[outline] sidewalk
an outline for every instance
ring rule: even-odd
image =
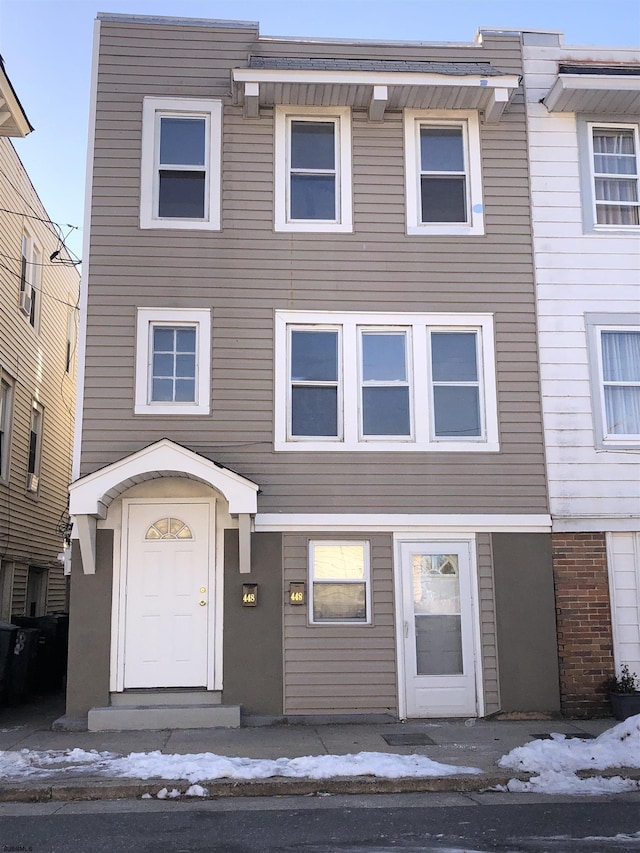
[[[81,732],[51,731],[51,724],[63,711],[63,697],[48,697],[30,705],[0,709],[0,749],[13,752],[79,749],[113,753],[124,756],[134,753],[192,754],[209,753],[235,758],[270,759],[349,754],[364,752],[425,756],[442,764],[480,768],[481,774],[431,776],[416,778],[388,779],[370,776],[318,780],[277,777],[244,781],[218,780],[203,782],[212,797],[295,795],[317,793],[391,793],[429,791],[481,791],[515,778],[527,779],[530,775],[497,768],[497,760],[512,749],[553,732],[581,738],[594,737],[615,726],[614,719],[579,721],[529,719],[525,721],[447,720],[412,721],[407,723],[323,725],[283,725],[237,729],[140,731],[134,732]],[[32,802],[124,798],[138,798],[146,794],[156,795],[164,787],[184,793],[190,783],[152,779],[144,781],[98,776],[94,768],[61,768],[48,772],[46,779],[26,776],[17,781],[0,781],[0,801]],[[640,778],[639,770],[623,774],[628,778]]]

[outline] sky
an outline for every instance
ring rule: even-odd
[[[247,780],[279,777],[321,780],[345,777],[370,776],[389,779],[439,777],[461,774],[482,774],[479,768],[441,763],[419,754],[400,755],[391,753],[361,752],[356,754],[304,756],[294,758],[262,759],[223,756],[212,753],[182,754],[164,754],[159,751],[131,753],[127,756],[76,748],[69,750],[21,750],[0,752],[0,779],[11,781],[27,778],[51,778],[61,773],[76,777],[87,773],[91,776],[150,780],[150,789],[154,780],[166,780],[187,781],[193,784],[186,790],[161,788],[155,795],[158,799],[208,795],[208,790],[196,783],[217,780]],[[550,739],[536,739],[512,750],[497,762],[501,769],[534,775],[528,780],[513,778],[507,783],[506,790],[515,793],[529,792],[571,795],[596,795],[640,790],[640,780],[626,777],[625,768],[640,768],[640,715],[635,715],[605,731],[595,739],[569,738],[562,734],[553,734]],[[609,771],[621,769],[621,776],[599,776],[597,771]],[[582,770],[590,771],[587,779],[577,775]]]
[[[62,225],[65,235],[73,225],[67,244],[81,256],[93,20],[98,11],[259,22],[261,35],[416,41],[471,42],[479,28],[563,30],[565,44],[640,47],[640,0],[511,0],[0,0],[0,50],[7,72],[35,131],[26,138],[13,142],[51,218]]]

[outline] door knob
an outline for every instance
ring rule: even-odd
[[[206,606],[206,601],[204,600],[202,600],[199,602],[200,606]]]

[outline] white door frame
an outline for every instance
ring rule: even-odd
[[[197,497],[177,498],[166,497],[160,498],[140,498],[122,499],[122,516],[119,560],[114,550],[114,587],[118,587],[118,603],[116,644],[116,670],[115,691],[121,693],[124,689],[126,601],[128,557],[128,533],[130,506],[135,505],[182,505],[206,504],[209,508],[209,541],[208,545],[209,561],[208,569],[209,613],[207,636],[207,690],[221,689],[216,684],[217,679],[221,681],[222,645],[222,617],[223,566],[220,537],[216,535],[216,498]],[[210,600],[213,593],[214,601]]]
[[[482,717],[485,713],[485,703],[482,668],[482,652],[479,604],[480,600],[478,580],[476,539],[475,533],[470,535],[468,529],[463,533],[457,534],[450,532],[439,534],[435,532],[431,534],[394,534],[394,587],[396,630],[397,681],[398,701],[398,717],[403,720],[407,719],[407,690],[404,624],[406,617],[403,604],[403,586],[401,553],[402,545],[441,542],[449,542],[468,546],[472,608],[472,631],[474,651],[474,671],[476,694],[477,716]]]

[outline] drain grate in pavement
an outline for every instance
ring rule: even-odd
[[[390,746],[414,746],[435,745],[435,742],[426,734],[419,732],[407,732],[384,735],[382,737]]]
[[[595,735],[588,733],[564,733],[564,737],[567,739],[595,739]],[[540,734],[532,734],[531,737],[538,739],[552,739],[552,735],[549,733],[542,733]]]

